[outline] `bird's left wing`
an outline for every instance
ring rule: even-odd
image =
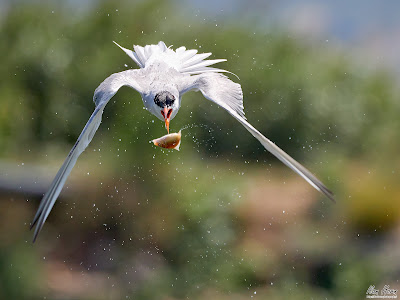
[[[200,90],[204,96],[206,98],[217,104],[225,109],[245,127],[263,146],[286,165],[297,173],[316,189],[324,194],[333,201],[335,201],[333,193],[318,179],[308,170],[282,150],[275,144],[263,135],[249,123],[248,123],[244,117],[243,108],[243,93],[240,85],[230,80],[224,75],[217,73],[212,73],[185,77],[180,87],[181,94],[182,93],[192,90]]]
[[[98,128],[101,122],[103,110],[108,102],[122,86],[129,86],[142,94],[142,88],[139,83],[139,70],[128,70],[122,72],[113,74],[104,80],[95,91],[93,99],[96,105],[95,109],[68,155],[66,159],[52,182],[48,191],[47,191],[42,199],[35,216],[31,224],[31,230],[36,223],[33,242],[35,241],[47,218],[68,177],[79,156],[89,144]]]

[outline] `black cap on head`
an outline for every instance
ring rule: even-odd
[[[165,107],[165,106],[169,107],[172,106],[175,100],[175,98],[170,92],[166,91],[163,91],[157,94],[156,95],[154,99],[155,104],[161,108]]]

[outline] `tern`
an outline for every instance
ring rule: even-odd
[[[134,50],[127,49],[113,42],[122,50],[138,65],[140,69],[132,69],[112,74],[101,83],[95,90],[93,100],[95,105],[95,109],[51,184],[49,190],[44,194],[30,228],[36,227],[34,233],[33,241],[34,243],[79,156],[84,151],[91,141],[101,122],[103,111],[106,105],[122,86],[128,86],[139,92],[142,98],[145,108],[163,122],[169,133],[169,123],[176,115],[180,109],[182,96],[189,91],[200,91],[205,98],[213,102],[224,109],[249,131],[264,147],[286,165],[306,180],[309,184],[335,202],[333,193],[318,179],[309,171],[262,134],[249,123],[244,115],[243,96],[241,85],[232,81],[222,73],[232,73],[228,71],[210,66],[227,60],[225,59],[207,59],[212,53],[200,53],[195,49],[188,50],[183,46],[174,50],[161,41],[156,45],[146,45],[145,47],[134,45]]]

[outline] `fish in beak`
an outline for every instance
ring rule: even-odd
[[[165,135],[164,136],[157,139],[152,140],[151,142],[153,142],[156,146],[169,149],[174,149],[179,151],[179,149],[181,141],[181,131],[177,132],[179,133],[173,133]]]

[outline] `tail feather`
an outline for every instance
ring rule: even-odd
[[[204,67],[197,69],[193,71],[188,71],[183,73],[195,75],[207,73],[228,73],[233,75],[240,80],[240,79],[235,73],[222,69],[210,67]]]
[[[146,45],[144,49],[144,53],[147,60],[150,56],[152,51],[152,47],[150,45]]]
[[[222,69],[208,67],[211,65],[225,61],[227,59],[220,59],[206,60],[213,53],[202,53],[198,54],[198,50],[192,49],[187,50],[186,47],[178,47],[175,51],[167,47],[164,42],[160,41],[157,45],[148,45],[144,47],[136,45],[134,45],[134,51],[126,49],[114,42],[117,45],[127,54],[131,57],[140,68],[145,68],[147,63],[151,63],[157,59],[157,56],[171,67],[184,74],[197,74],[213,72],[225,72],[230,73],[236,76],[235,74]]]
[[[197,54],[195,55],[191,58],[184,61],[181,58],[182,64],[182,68],[193,66],[203,61],[207,58],[213,53],[200,53],[202,54]]]
[[[198,51],[193,49],[191,50],[187,50],[183,52],[175,52],[179,55],[180,61],[182,61],[183,62],[188,60],[195,56],[196,55]]]
[[[226,61],[226,59],[217,59],[213,60],[208,60],[202,61],[193,65],[186,67],[182,68],[182,71],[187,72],[194,71],[198,69],[212,65],[221,62]]]
[[[134,45],[134,51],[135,51],[137,55],[139,60],[144,67],[145,65],[145,63],[147,59],[146,58],[145,54],[144,49],[143,47]]]
[[[137,55],[134,51],[127,49],[121,46],[117,43],[114,40],[114,43],[128,55],[139,67],[143,68],[144,66],[139,59]]]
[[[158,44],[158,46],[162,51],[166,51],[167,48],[164,42],[162,41],[161,40]]]
[[[178,54],[180,54],[185,52],[186,51],[186,47],[182,46],[178,48],[174,51]]]

